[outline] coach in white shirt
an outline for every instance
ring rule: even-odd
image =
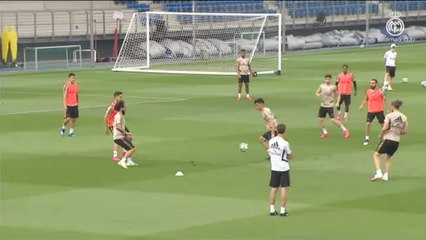
[[[294,158],[291,151],[289,143],[283,138],[286,128],[285,124],[278,124],[277,129],[277,136],[273,137],[269,142],[269,147],[268,152],[270,156],[271,168],[271,173],[270,184],[271,189],[270,194],[270,216],[278,215],[275,209],[276,194],[277,194],[279,188],[281,188],[281,205],[280,216],[288,217],[288,212],[286,211],[287,197],[287,190],[290,185],[290,167],[288,161]]]
[[[392,48],[386,52],[384,56],[385,70],[386,68],[385,78],[385,82],[383,88],[383,90],[393,90],[392,87],[392,81],[395,76],[396,66],[396,59],[397,55],[396,48],[396,44],[391,44],[390,48]]]

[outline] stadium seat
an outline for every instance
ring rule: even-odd
[[[148,10],[150,10],[150,6],[147,4],[142,4],[131,2],[132,3],[128,3],[127,6],[128,9],[134,9],[140,12],[150,11]]]

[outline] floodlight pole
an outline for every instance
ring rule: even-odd
[[[93,14],[93,0],[91,0],[90,3],[90,27],[89,25],[90,31],[90,54],[91,58],[89,59],[94,59],[94,26],[93,21],[94,23]],[[95,68],[95,61],[90,61],[91,63],[91,67]],[[80,54],[82,54],[81,52]]]

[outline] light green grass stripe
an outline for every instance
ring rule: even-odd
[[[198,226],[256,216],[261,216],[267,214],[267,209],[263,201],[245,200],[220,197],[208,197],[191,195],[143,192],[97,189],[83,189],[79,190],[41,195],[22,199],[5,200],[2,204],[4,209],[2,214],[3,220],[2,225],[9,226],[17,226],[65,231],[70,231],[74,230],[80,232],[134,236],[152,234],[191,227]],[[304,204],[296,203],[291,208],[298,209],[309,207]]]

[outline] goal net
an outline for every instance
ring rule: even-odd
[[[227,13],[196,13],[174,12],[141,12],[133,15],[124,40],[112,71],[201,74],[224,75],[236,75],[235,62],[241,49],[245,49],[246,55],[250,60],[253,70],[259,74],[276,73],[281,73],[281,14],[249,14]]]

